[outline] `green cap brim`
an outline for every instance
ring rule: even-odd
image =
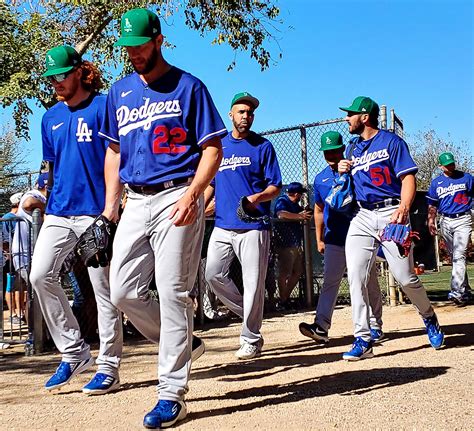
[[[352,107],[339,107],[339,109],[346,112],[362,113],[366,113],[368,112],[353,109]]]
[[[144,44],[148,42],[153,39],[151,37],[143,36],[121,36],[114,44],[114,46],[126,46],[124,47],[131,46],[129,47],[139,46]]]
[[[51,69],[42,74],[43,77],[46,77],[59,74],[65,73],[73,69],[76,66],[69,66],[65,67],[56,69]]]
[[[325,146],[323,149],[322,145],[319,149],[321,151],[325,151],[337,149],[343,148],[345,147],[344,143],[343,145],[333,145]]]
[[[439,164],[443,166],[449,166],[447,165],[454,164],[455,162],[455,160],[446,160],[448,161],[445,161],[442,163]]]

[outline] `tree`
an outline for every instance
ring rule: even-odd
[[[13,130],[4,127],[0,134],[0,169],[1,173],[0,178],[0,192],[8,195],[21,189],[24,189],[27,185],[27,176],[16,176],[15,174],[25,168],[26,157],[19,144],[19,141]]]
[[[149,7],[149,2],[142,0],[62,0],[12,0],[8,5],[0,1],[0,45],[2,49],[2,62],[0,70],[0,99],[3,107],[13,106],[17,136],[28,139],[28,117],[32,113],[27,103],[31,100],[47,109],[54,104],[53,92],[41,77],[46,50],[64,43],[74,46],[82,54],[87,50],[99,67],[107,64],[108,68],[101,67],[106,82],[111,82],[111,70],[123,71],[123,65],[127,64],[122,51],[113,47],[120,24],[120,17],[125,11],[135,7]],[[271,56],[265,45],[275,39],[273,33],[277,31],[279,10],[270,0],[160,0],[154,2],[153,8],[165,21],[175,14],[182,12],[187,26],[203,35],[210,34],[214,36],[211,44],[227,44],[235,51],[246,51],[256,60],[263,70],[269,67]],[[235,67],[235,56],[228,68]]]
[[[464,171],[472,172],[473,162],[473,156],[466,141],[462,141],[458,144],[451,142],[449,135],[447,139],[443,139],[438,136],[435,130],[431,129],[423,131],[418,131],[415,135],[410,144],[410,151],[419,169],[416,176],[418,190],[428,190],[431,182],[434,177],[440,174],[438,156],[444,152],[450,151],[455,157],[457,168]]]

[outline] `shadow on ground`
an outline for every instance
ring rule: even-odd
[[[238,400],[240,405],[198,412],[191,412],[188,416],[188,420],[218,416],[244,411],[248,411],[258,408],[286,403],[292,403],[313,398],[319,398],[338,394],[344,396],[361,395],[375,390],[408,384],[413,382],[435,378],[446,373],[449,367],[388,367],[386,368],[368,369],[353,371],[341,372],[313,379],[306,379],[281,385],[277,384],[260,387],[242,389],[237,391],[231,391],[219,396],[214,396],[194,398],[190,397],[188,401],[203,401]],[[257,397],[264,398],[260,400],[242,404],[240,402]]]

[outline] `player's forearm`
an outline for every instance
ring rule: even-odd
[[[106,190],[106,199],[105,203],[104,214],[107,218],[111,219],[118,211],[123,190],[123,184],[120,183],[119,173],[120,163],[120,153],[118,147],[116,148],[110,146],[107,150],[105,158],[104,171]]]
[[[415,175],[411,174],[407,174],[401,178],[402,185],[401,188],[401,200],[400,207],[404,208],[408,212],[414,200],[416,192],[416,184]]]
[[[316,239],[317,243],[324,242],[324,222],[323,213],[321,212],[315,211],[314,215],[315,227]]]
[[[253,199],[248,198],[252,203],[256,204],[268,201],[270,201],[276,197],[280,194],[281,188],[274,185],[269,185],[268,187],[261,192],[255,194],[251,196],[252,198]]]
[[[278,211],[277,214],[278,219],[288,220],[292,220],[299,221],[302,219],[301,215],[298,213],[290,213],[292,212],[281,210],[283,211]]]
[[[194,202],[202,195],[216,174],[222,159],[222,148],[220,138],[214,138],[203,146],[201,159],[197,168],[195,176],[186,193],[186,194],[190,196]]]

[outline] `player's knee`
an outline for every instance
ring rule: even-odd
[[[410,274],[403,274],[396,277],[395,278],[400,285],[403,290],[412,289],[416,289],[423,288],[423,286],[419,278],[416,274],[412,273],[408,273]]]
[[[47,274],[49,273],[39,266],[33,264],[31,268],[30,275],[29,274],[30,282],[34,290],[38,291],[42,290],[46,286],[47,282],[51,277],[51,276]]]

